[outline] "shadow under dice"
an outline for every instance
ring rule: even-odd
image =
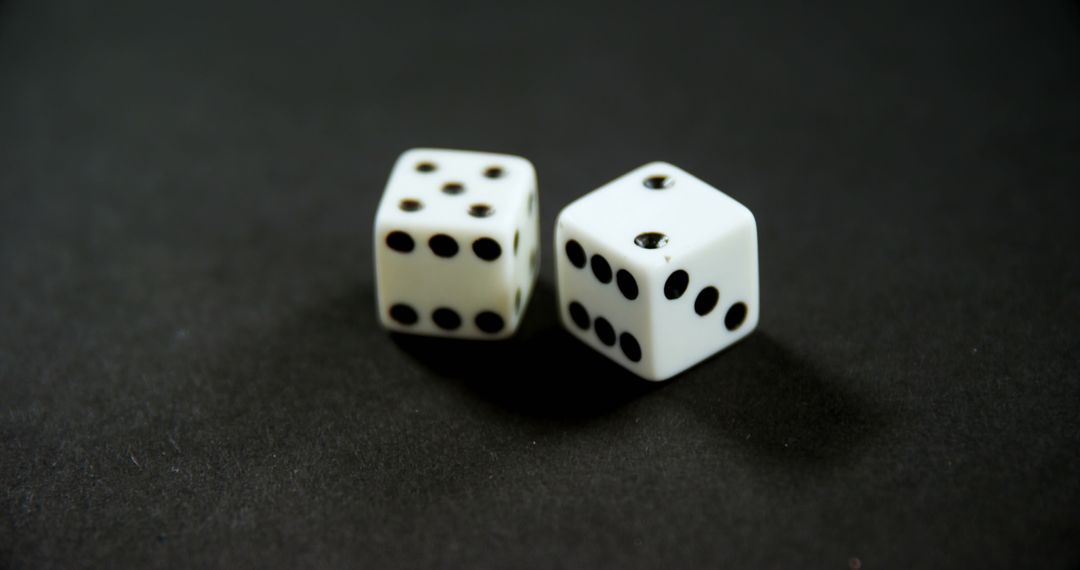
[[[671,164],[656,162],[642,166],[571,203],[559,215],[555,232],[560,313],[564,326],[579,339],[646,380],[666,380],[748,335],[757,325],[759,312],[756,222],[751,212],[732,198]]]
[[[417,148],[403,153],[393,168],[376,215],[374,237],[377,301],[381,324],[391,330],[418,334],[488,339],[510,337],[516,330],[533,291],[539,267],[539,212],[535,170],[529,161],[518,156],[457,150]]]

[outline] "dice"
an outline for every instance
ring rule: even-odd
[[[417,147],[402,154],[394,165],[376,215],[374,235],[377,304],[381,323],[389,330],[419,334],[484,339],[506,338],[515,332],[534,288],[539,266],[539,209],[535,169],[528,160],[512,155]]]
[[[588,345],[645,379],[657,381],[668,379],[746,336],[757,326],[759,311],[757,242],[755,217],[747,208],[715,188],[671,164],[656,161],[636,169],[573,202],[560,212],[555,226],[557,285],[562,325]]]

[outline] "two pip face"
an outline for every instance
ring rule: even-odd
[[[644,165],[591,192],[562,209],[554,229],[560,317],[564,327],[583,342],[644,379],[666,380],[748,335],[758,323],[758,262],[755,218],[747,207],[672,164],[658,162]],[[539,259],[539,213],[535,170],[525,158],[500,154],[434,149],[412,149],[401,156],[394,167],[376,217],[375,242],[378,308],[382,324],[390,330],[419,334],[484,339],[505,338],[515,333],[536,283]]]

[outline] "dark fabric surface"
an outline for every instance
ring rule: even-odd
[[[369,4],[325,0],[289,3],[7,2],[0,7],[0,567],[546,567],[1077,568],[1080,557],[1080,7],[1074,1],[1022,2],[763,3]],[[413,145],[515,152],[533,160],[539,171],[545,246],[558,210],[577,196],[648,160],[669,160],[730,193],[756,213],[760,231],[762,320],[750,338],[662,386],[642,383],[574,342],[556,323],[550,246],[545,252],[541,285],[518,339],[497,345],[388,336],[374,321],[370,230],[376,203],[394,157]]]

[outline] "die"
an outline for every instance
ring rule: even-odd
[[[518,156],[448,149],[416,148],[401,154],[392,170],[376,214],[374,229],[374,253],[378,312],[383,326],[390,330],[417,334],[485,339],[505,338],[515,333],[534,288],[539,266],[539,209],[535,169],[529,161]]]
[[[759,313],[758,260],[756,222],[750,210],[722,192],[669,163],[654,162],[638,168],[589,193],[565,207],[557,218],[555,236],[557,286],[562,326],[591,347],[645,379],[658,381],[670,378],[748,335],[757,325]]]

